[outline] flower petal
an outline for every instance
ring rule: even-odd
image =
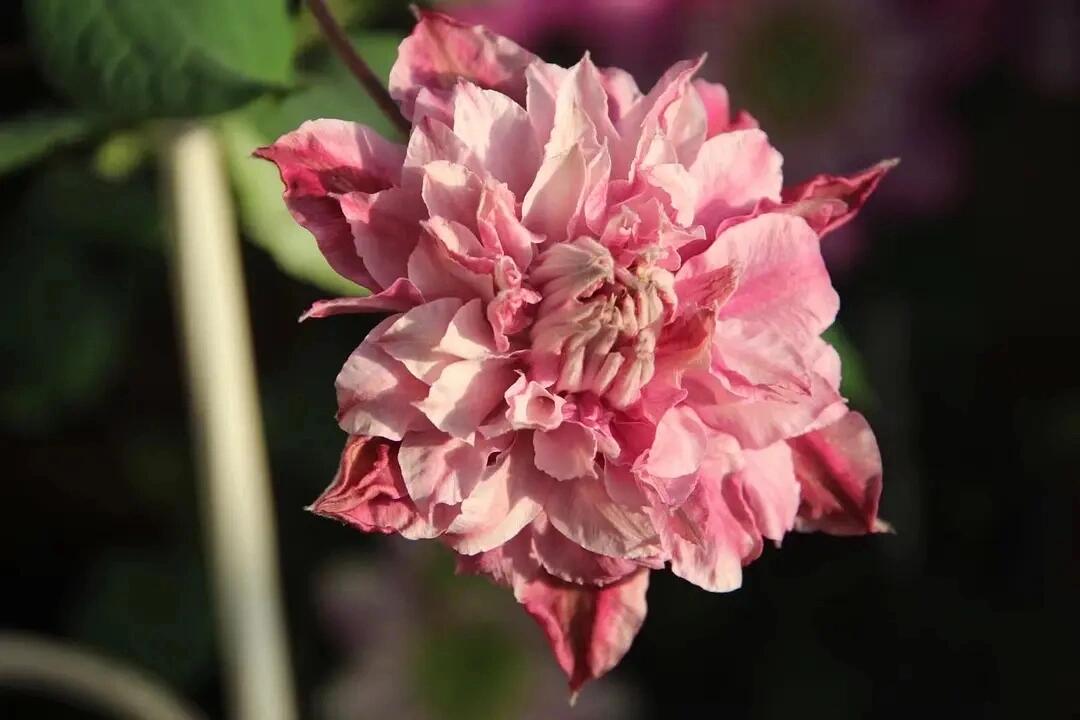
[[[514,382],[517,376],[506,360],[496,359],[464,360],[455,362],[447,366],[432,385],[426,397],[416,405],[437,428],[457,438],[469,439],[487,417],[503,400],[504,393]]]
[[[764,133],[754,128],[715,135],[704,143],[689,170],[698,189],[696,222],[705,225],[707,231],[711,233],[724,218],[736,215],[753,207],[755,203],[763,199],[779,202],[782,184],[781,156],[769,143]]]
[[[359,297],[348,297],[317,301],[300,317],[301,321],[311,318],[320,318],[343,314],[375,312],[402,312],[422,303],[423,298],[413,284],[405,278],[399,278],[384,290],[376,294]]]
[[[793,528],[799,504],[799,484],[796,480],[791,450],[787,443],[779,442],[761,450],[748,450],[743,453],[745,464],[733,479],[740,485],[758,531],[764,536],[779,544],[785,533]]]
[[[398,454],[402,477],[409,495],[418,508],[425,512],[437,504],[448,505],[458,504],[471,493],[481,479],[487,459],[488,450],[474,446],[440,432],[408,432],[401,442]]]
[[[649,517],[640,509],[621,505],[612,500],[606,491],[604,481],[598,478],[584,477],[572,481],[557,483],[547,500],[545,510],[553,526],[566,537],[588,550],[599,554],[630,559],[655,556],[659,550],[657,533]]]
[[[799,530],[818,530],[839,535],[847,535],[889,531],[889,526],[877,517],[882,481],[881,457],[873,433],[865,419],[858,413],[850,412],[833,424],[789,441],[795,462],[795,474],[803,492],[797,525]]]
[[[560,665],[568,677],[571,692],[575,695],[586,682],[600,677],[616,665],[626,653],[644,620],[647,608],[645,596],[648,585],[648,570],[642,568],[625,579],[602,588],[584,587],[563,582],[545,575],[527,584],[518,598],[544,631]]]
[[[443,298],[417,306],[397,318],[378,340],[379,346],[391,356],[400,362],[417,378],[428,384],[434,382],[445,367],[457,359],[441,351],[437,347],[452,319],[463,303],[457,298]]]
[[[786,205],[792,205],[799,213],[821,237],[843,225],[855,216],[886,174],[900,163],[896,158],[882,161],[867,169],[848,177],[821,174],[804,183],[783,190],[782,199]]]
[[[597,439],[591,430],[576,422],[565,422],[551,430],[534,432],[533,437],[536,465],[541,470],[559,480],[571,480],[577,478],[597,476],[595,458],[597,450]]]
[[[311,232],[328,263],[342,276],[373,289],[382,289],[368,271],[354,244],[352,232],[336,197],[351,192],[375,193],[399,184],[404,148],[385,140],[367,126],[338,120],[316,120],[304,123],[296,130],[281,137],[272,145],[255,150],[255,155],[276,163],[285,186],[284,199],[296,221]]]
[[[486,88],[495,89],[523,104],[525,99],[524,68],[538,59],[511,41],[480,26],[466,25],[440,12],[420,11],[420,19],[410,36],[401,43],[397,60],[391,70],[389,78],[389,90],[407,118],[413,119],[418,95],[423,88],[437,95],[447,95],[460,78]]]
[[[407,430],[424,428],[428,425],[422,414],[414,405],[428,393],[427,386],[409,373],[405,366],[385,352],[377,343],[381,336],[399,317],[391,316],[378,325],[349,357],[336,379],[338,410],[337,419],[342,429],[352,435],[377,436],[399,441]]]
[[[459,83],[455,90],[454,131],[490,174],[505,183],[516,196],[522,197],[531,185],[541,161],[541,150],[528,115],[523,107],[501,93],[482,89],[470,83]]]

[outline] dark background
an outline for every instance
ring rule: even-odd
[[[972,2],[883,2],[869,21],[844,2],[764,2],[732,19],[726,3],[668,3],[643,45],[613,47],[603,27],[565,20],[534,28],[524,42],[564,65],[591,46],[597,63],[631,65],[645,84],[671,60],[710,50],[707,78],[727,82],[737,105],[750,107],[788,158],[788,177],[798,181],[815,169],[853,171],[883,156],[904,159],[851,231],[824,241],[840,296],[848,373],[859,374],[852,403],[872,420],[885,458],[883,514],[898,534],[854,539],[794,535],[748,568],[741,591],[710,595],[666,573],[653,573],[647,624],[605,691],[623,699],[626,717],[907,717],[927,710],[964,717],[1068,718],[1080,712],[1076,694],[1077,486],[1080,479],[1080,271],[1077,258],[1078,11],[1067,2]],[[225,712],[198,510],[186,400],[153,157],[105,173],[100,135],[57,151],[41,163],[0,177],[0,454],[6,471],[0,503],[0,626],[71,640],[151,671],[214,718]],[[553,660],[515,649],[539,635],[527,622],[490,620],[515,611],[509,593],[488,593],[473,580],[447,580],[448,560],[439,550],[403,549],[383,538],[362,537],[303,511],[331,477],[343,438],[333,422],[333,376],[369,325],[350,316],[297,325],[296,316],[324,291],[284,273],[261,248],[246,243],[244,258],[272,468],[290,638],[303,717],[325,717],[325,690],[334,677],[365,672],[372,658],[402,655],[393,680],[434,718],[526,717],[522,690],[486,703],[471,697],[523,686]],[[0,100],[5,118],[68,103],[42,77],[24,34],[21,2],[0,7]],[[0,718],[98,717],[46,697],[0,688]],[[398,621],[411,628],[406,650],[373,639],[384,612],[403,614],[417,594],[429,599]],[[395,4],[363,15],[362,24],[405,33],[409,15]],[[401,718],[359,694],[343,716]],[[355,646],[341,640],[340,623],[360,625]],[[466,607],[447,620],[446,605]]]

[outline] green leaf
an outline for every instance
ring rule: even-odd
[[[285,88],[291,81],[292,27],[283,0],[35,0],[26,4],[27,26],[47,78],[78,102],[118,117],[189,116],[212,113],[235,107],[268,90]]]
[[[219,125],[220,135],[233,185],[236,192],[241,223],[247,236],[271,255],[284,272],[337,295],[357,295],[359,287],[337,274],[329,265],[319,250],[313,237],[291,217],[282,198],[283,187],[276,169],[271,163],[251,157],[253,149],[268,143],[268,139],[258,133],[253,124],[241,115],[222,119]]]
[[[839,325],[833,325],[822,335],[823,339],[835,348],[841,359],[842,369],[841,394],[850,399],[855,406],[865,409],[872,409],[878,404],[878,398],[869,381],[862,356],[849,337]]]
[[[0,175],[11,172],[32,163],[58,147],[79,140],[91,131],[91,123],[83,117],[70,115],[66,116],[49,116],[27,117],[0,123]]]
[[[266,145],[310,119],[324,117],[351,120],[368,125],[387,137],[396,138],[396,131],[337,58],[327,55],[317,62],[299,90],[280,98],[265,98],[221,120],[219,126],[233,184],[237,194],[242,225],[249,238],[269,253],[286,273],[336,294],[357,295],[358,287],[334,272],[326,262],[310,234],[295,223],[284,205],[280,177],[271,163],[251,158],[254,148]],[[386,78],[395,58],[400,35],[372,33],[354,36],[354,41],[375,72]]]

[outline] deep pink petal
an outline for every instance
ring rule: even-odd
[[[311,318],[320,318],[343,314],[378,312],[402,312],[422,303],[423,298],[413,284],[408,279],[400,278],[384,290],[376,294],[360,297],[348,297],[317,301],[300,317],[301,321]]]
[[[466,25],[442,13],[421,10],[420,19],[410,36],[401,43],[397,60],[390,72],[389,89],[407,118],[413,119],[418,95],[425,88],[436,96],[446,96],[460,78],[482,87],[498,90],[523,105],[525,98],[524,68],[538,59],[511,41],[480,26]]]
[[[352,192],[374,193],[398,185],[405,148],[385,140],[367,126],[338,120],[307,121],[296,130],[281,137],[272,145],[255,150],[255,155],[276,163],[285,186],[284,199],[296,221],[311,232],[330,265],[342,276],[376,290],[382,287],[371,276],[357,250],[350,227],[343,214],[337,197]]]
[[[316,513],[353,526],[365,532],[398,533],[412,538],[435,537],[440,531],[419,515],[406,490],[398,468],[393,445],[384,439],[353,435],[348,441],[342,455],[339,469],[332,483],[309,509]]]
[[[520,600],[545,632],[560,665],[568,677],[571,692],[576,694],[586,682],[601,677],[622,659],[644,621],[647,608],[645,596],[648,584],[648,570],[640,569],[629,577],[603,588],[585,587],[560,581],[546,574],[528,584],[521,594]]]
[[[803,530],[818,530],[839,535],[847,535],[887,531],[890,527],[877,517],[882,481],[881,457],[873,433],[865,419],[858,413],[850,412],[833,424],[789,441],[795,462],[795,473],[802,490],[802,502],[799,510],[798,529]]]
[[[855,216],[888,172],[897,166],[898,159],[884,160],[869,168],[851,176],[819,175],[804,183],[783,190],[782,199],[784,203],[799,208],[799,214],[803,215],[820,237],[843,225]]]
[[[534,522],[532,528],[533,551],[541,564],[548,573],[562,581],[583,585],[601,586],[610,584],[636,571],[641,566],[631,561],[592,553],[568,539],[551,525],[545,515],[541,514]]]

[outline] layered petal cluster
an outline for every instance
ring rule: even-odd
[[[437,14],[423,14],[390,73],[391,92],[413,125],[406,145],[389,142],[362,125],[338,120],[313,120],[257,153],[280,167],[290,212],[313,235],[331,266],[373,294],[316,303],[307,316],[369,311],[388,314],[349,357],[337,379],[338,422],[349,436],[336,479],[312,508],[365,531],[437,539],[458,554],[462,571],[486,574],[507,586],[544,629],[573,690],[617,664],[644,620],[649,572],[664,567],[709,591],[728,591],[740,586],[742,568],[792,529],[854,534],[884,529],[877,517],[882,465],[871,429],[840,397],[840,358],[819,336],[833,321],[839,304],[819,251],[820,236],[850,219],[892,163],[886,162],[852,177],[821,177],[783,189],[780,156],[749,114],[732,112],[724,87],[695,78],[700,59],[675,64],[646,94],[621,70],[597,68],[587,56],[569,70],[546,63],[504,38]]]

